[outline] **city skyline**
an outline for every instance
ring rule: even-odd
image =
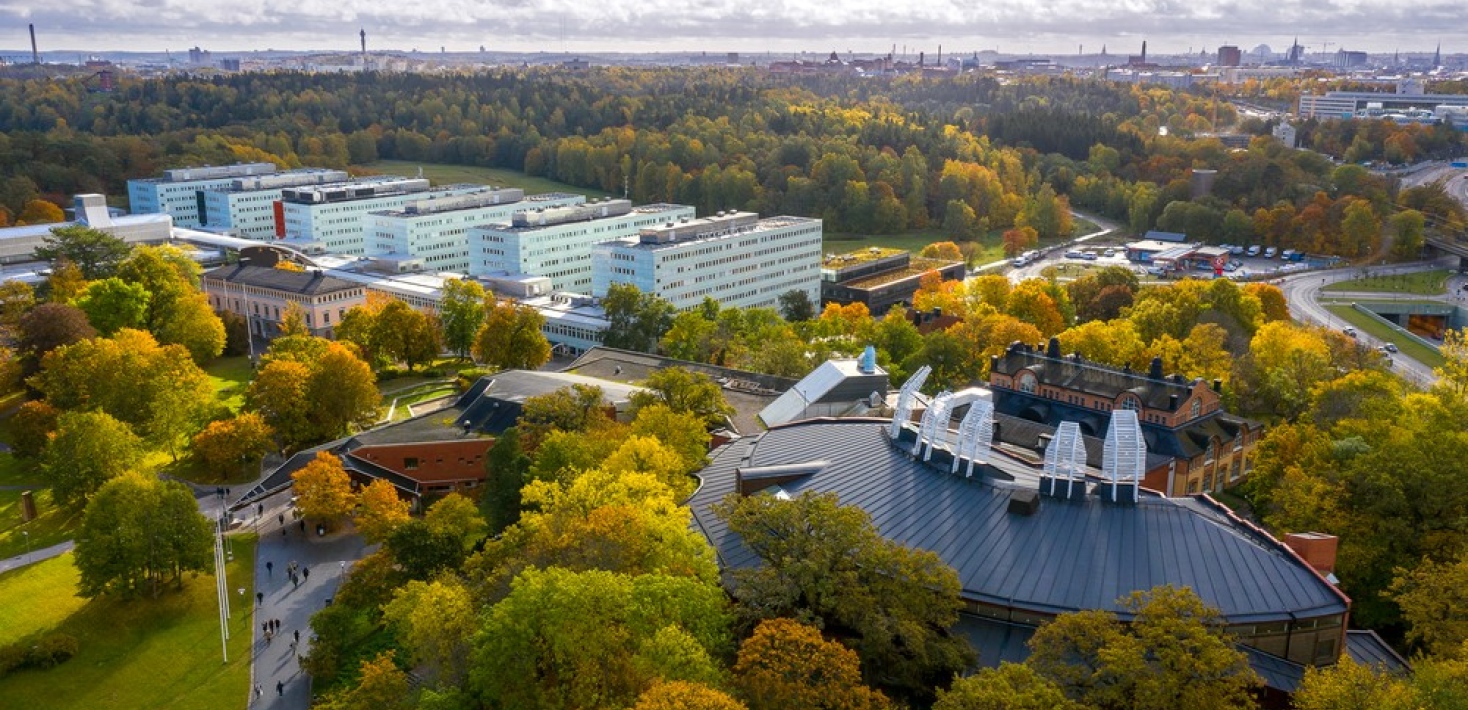
[[[200,0],[172,0],[151,8],[141,0],[79,0],[79,4],[49,8],[0,7],[8,31],[0,39],[4,53],[29,52],[26,24],[34,24],[41,52],[180,51],[196,46],[213,51],[358,51],[358,30],[366,29],[368,50],[438,52],[506,51],[607,52],[695,51],[756,53],[793,51],[879,53],[891,51],[961,53],[994,49],[1007,54],[1095,54],[1104,46],[1111,55],[1138,53],[1143,39],[1155,55],[1211,52],[1225,43],[1249,50],[1262,43],[1281,53],[1295,36],[1311,53],[1344,49],[1375,52],[1432,51],[1447,33],[1446,54],[1457,50],[1445,28],[1468,24],[1468,8],[1442,0],[1402,8],[1385,0],[1341,0],[1323,3],[1206,0],[1187,4],[1171,0],[1059,0],[1042,8],[1014,0],[974,8],[950,0],[877,6],[797,0],[752,0],[703,3],[695,7],[666,0],[609,0],[593,5],[551,0],[515,0],[493,5],[460,0],[401,6],[350,0],[304,0],[284,8],[259,0],[221,5]]]

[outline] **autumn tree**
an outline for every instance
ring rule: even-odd
[[[708,427],[722,426],[734,410],[726,401],[719,385],[703,373],[677,367],[670,367],[653,371],[642,385],[644,389],[631,394],[631,403],[637,408],[662,403],[675,412],[692,414],[701,418]]]
[[[47,277],[42,290],[49,302],[63,304],[70,303],[84,291],[87,285],[87,281],[78,267],[67,259],[62,258],[54,262],[50,273]]]
[[[50,482],[55,500],[62,505],[79,508],[109,481],[136,467],[141,461],[144,453],[142,442],[124,423],[103,412],[62,412],[57,419],[57,427],[42,456],[41,466]]]
[[[397,667],[393,660],[394,651],[388,650],[379,653],[371,660],[363,660],[359,669],[359,679],[355,686],[327,697],[322,704],[323,710],[411,710],[419,706],[413,702],[413,694],[407,673]]]
[[[958,245],[951,241],[944,241],[929,244],[923,247],[918,256],[926,258],[940,259],[947,261],[963,261],[963,257]]]
[[[444,282],[439,307],[439,323],[442,330],[442,338],[445,348],[468,360],[489,309],[495,305],[493,295],[488,293],[478,282],[468,279],[449,279]]]
[[[1390,589],[1390,593],[1399,606],[1408,625],[1407,639],[1430,654],[1441,656],[1454,654],[1460,651],[1468,639],[1468,590],[1462,583],[1468,578],[1468,554],[1449,563],[1426,560],[1410,571],[1398,567],[1397,576]]]
[[[307,365],[294,360],[278,360],[267,363],[260,369],[246,390],[246,406],[261,415],[265,420],[287,443],[298,444],[311,440],[311,407],[307,394],[312,373]]]
[[[1248,659],[1224,633],[1218,611],[1202,602],[1190,589],[1164,586],[1117,600],[1134,618],[1124,625],[1110,611],[1090,610],[1060,615],[1037,630],[1029,643],[1032,652],[1026,664],[1047,680],[1059,686],[1070,700],[1097,707],[1143,710],[1170,710],[1175,708],[1228,709],[1255,707],[1252,691],[1261,682],[1249,666]]]
[[[80,573],[79,594],[92,598],[112,592],[128,598],[146,590],[156,597],[161,593],[163,584],[171,581],[181,586],[184,572],[204,572],[211,563],[211,522],[201,514],[190,490],[183,483],[160,480],[138,474],[128,474],[112,480],[101,487],[87,507],[75,546],[75,563]]]
[[[862,710],[889,707],[886,697],[863,684],[860,661],[856,653],[838,643],[824,639],[817,628],[786,618],[762,620],[740,647],[733,670],[734,684],[749,703],[750,710],[780,710],[787,708]]]
[[[27,376],[39,371],[43,357],[55,349],[97,336],[97,331],[89,322],[85,313],[74,306],[54,302],[40,304],[20,318],[17,326],[18,334],[17,350],[21,358],[23,374]]]
[[[429,506],[423,518],[423,522],[430,533],[444,536],[454,541],[466,552],[482,540],[486,531],[486,522],[470,499],[458,493],[449,493]]]
[[[457,687],[467,678],[473,637],[479,626],[478,612],[468,589],[455,576],[447,575],[430,582],[412,580],[395,591],[391,602],[383,607],[384,621],[396,630],[415,667],[423,669],[430,683],[440,687]]]
[[[121,239],[99,230],[77,224],[52,229],[50,235],[44,238],[42,244],[34,249],[33,254],[38,260],[51,261],[65,259],[78,267],[86,280],[105,278],[114,274],[120,262],[128,256],[132,248]]]
[[[663,404],[651,404],[638,409],[628,431],[629,436],[649,436],[655,438],[681,459],[683,473],[690,474],[702,468],[707,462],[707,454],[711,437],[701,417],[691,412],[678,412]]]
[[[440,352],[439,328],[430,315],[412,307],[403,301],[394,299],[377,314],[374,326],[376,333],[374,340],[383,356],[395,362],[402,362],[411,373],[417,365],[432,361]]]
[[[1034,228],[1026,226],[1007,230],[1002,233],[1002,240],[1005,256],[1015,257],[1038,246],[1039,236]]]
[[[981,668],[973,675],[955,679],[950,689],[938,689],[938,698],[933,706],[933,710],[1086,710],[1088,706],[1069,700],[1058,686],[1038,674],[1028,665],[1001,662],[998,668]]]
[[[305,517],[333,524],[349,515],[357,502],[352,490],[350,478],[344,469],[339,458],[326,451],[321,451],[306,466],[292,474],[293,490],[297,499],[296,506]]]
[[[359,500],[360,506],[355,517],[355,523],[358,531],[369,544],[379,543],[387,539],[395,529],[409,520],[410,504],[399,496],[396,486],[384,479],[375,479],[361,490]]]
[[[213,421],[193,437],[192,452],[209,468],[228,471],[256,464],[271,447],[274,432],[261,414],[254,412],[244,412],[230,419]]]
[[[41,199],[34,199],[25,203],[24,207],[16,219],[16,226],[60,223],[65,220],[65,215],[61,208],[49,201]]]
[[[521,304],[501,303],[489,309],[475,340],[474,353],[476,359],[495,369],[537,369],[549,361],[551,348],[542,331],[546,318],[533,308]]]
[[[305,309],[297,301],[289,301],[282,313],[278,326],[278,337],[310,337],[312,333],[306,321]]]
[[[46,447],[51,435],[56,431],[59,423],[60,410],[43,401],[35,400],[22,403],[11,417],[8,426],[11,436],[12,453],[18,458],[31,459],[40,456]]]
[[[640,695],[632,710],[749,710],[745,704],[719,690],[704,684],[685,681],[669,681],[655,684]]]
[[[36,295],[33,288],[27,283],[15,280],[0,283],[0,334],[5,335],[12,343],[16,336],[20,320],[28,312],[36,306]]]
[[[354,427],[365,426],[376,420],[381,399],[371,368],[344,345],[320,338],[295,336],[276,339],[262,360],[262,367],[246,393],[247,405],[265,416],[268,423],[289,443],[294,445],[342,436]]]
[[[871,684],[908,698],[931,698],[932,688],[973,662],[974,654],[964,640],[946,632],[956,621],[960,606],[958,574],[932,552],[910,549],[882,537],[861,508],[839,505],[834,495],[804,494],[790,501],[762,495],[724,502],[716,511],[762,562],[756,567],[734,571],[733,597],[741,603],[738,609],[749,622],[784,616],[811,623],[836,635],[860,655],[864,678]]]

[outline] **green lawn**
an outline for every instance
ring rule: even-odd
[[[52,630],[76,636],[81,649],[75,658],[49,671],[30,670],[0,679],[0,710],[135,710],[143,708],[222,710],[246,707],[249,690],[249,653],[253,627],[251,599],[233,594],[230,619],[229,663],[222,663],[216,593],[212,574],[186,579],[183,591],[171,589],[159,599],[102,599],[87,601],[75,598],[76,575],[69,554],[59,559],[0,575],[0,638],[14,639],[29,633]],[[254,536],[242,536],[233,540],[235,557],[228,567],[230,589],[252,588]]]
[[[1337,317],[1351,324],[1361,331],[1369,334],[1378,339],[1396,344],[1402,353],[1430,367],[1442,367],[1446,361],[1438,351],[1424,346],[1415,340],[1403,336],[1386,325],[1356,310],[1348,305],[1327,305],[1326,308]]]
[[[1446,291],[1446,282],[1450,272],[1445,269],[1407,274],[1375,276],[1332,283],[1325,286],[1323,290],[1342,292],[1366,292],[1405,293],[1417,295],[1443,295]]]
[[[214,384],[215,393],[221,404],[229,408],[231,412],[238,413],[244,403],[244,393],[253,375],[253,371],[248,356],[238,356],[234,357],[219,358],[204,368]]]
[[[497,186],[522,188],[529,194],[549,192],[568,192],[595,197],[603,197],[611,194],[597,189],[577,187],[544,178],[528,176],[522,172],[508,169],[386,160],[381,160],[370,164],[356,167],[384,174],[414,177],[418,175],[420,166],[423,175],[435,185],[462,183],[491,184]]]
[[[46,488],[38,488],[34,490],[38,517],[24,525],[21,521],[21,490],[0,490],[0,558],[7,558],[48,547],[72,538],[83,517],[79,512],[71,512],[54,504],[51,498],[51,491]],[[28,532],[28,542],[23,532]]]

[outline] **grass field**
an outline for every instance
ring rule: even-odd
[[[1326,307],[1331,313],[1354,326],[1359,330],[1383,341],[1394,343],[1406,355],[1430,367],[1441,367],[1446,361],[1436,349],[1427,348],[1414,340],[1403,336],[1393,329],[1347,305],[1327,305]]]
[[[219,358],[204,368],[214,384],[215,393],[221,404],[227,406],[231,412],[238,413],[244,403],[244,394],[253,375],[253,371],[248,356],[238,356],[234,357]]]
[[[21,524],[21,490],[0,490],[0,558],[6,558],[45,548],[72,538],[76,527],[80,524],[82,516],[80,512],[72,512],[55,505],[51,499],[51,491],[46,488],[34,489],[38,517],[30,522]]]
[[[1449,270],[1444,269],[1432,271],[1395,275],[1372,276],[1364,278],[1332,283],[1325,286],[1323,290],[1341,292],[1366,292],[1405,293],[1417,295],[1443,295],[1446,291],[1446,282],[1449,276]]]
[[[75,595],[77,577],[69,554],[59,558],[0,576],[0,640],[12,640],[43,631],[65,632],[79,639],[80,651],[73,659],[53,669],[23,671],[0,680],[0,710],[134,710],[142,708],[168,708],[178,710],[244,710],[248,701],[252,605],[247,597],[232,598],[228,663],[222,663],[215,585],[211,574],[186,579],[183,590],[170,590],[158,599],[114,599],[80,600]],[[254,537],[246,535],[233,540],[234,560],[228,566],[230,589],[252,588]]]
[[[544,178],[527,176],[522,172],[508,169],[386,160],[382,160],[363,166],[353,166],[384,174],[414,177],[418,175],[421,166],[423,175],[435,185],[462,183],[491,184],[497,186],[523,188],[528,194],[560,191],[586,195],[590,197],[603,197],[611,194],[596,189],[577,187]]]

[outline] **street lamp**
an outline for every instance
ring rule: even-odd
[[[26,554],[24,559],[28,563],[30,560],[29,532],[24,530],[23,529],[22,533],[25,543]]]

